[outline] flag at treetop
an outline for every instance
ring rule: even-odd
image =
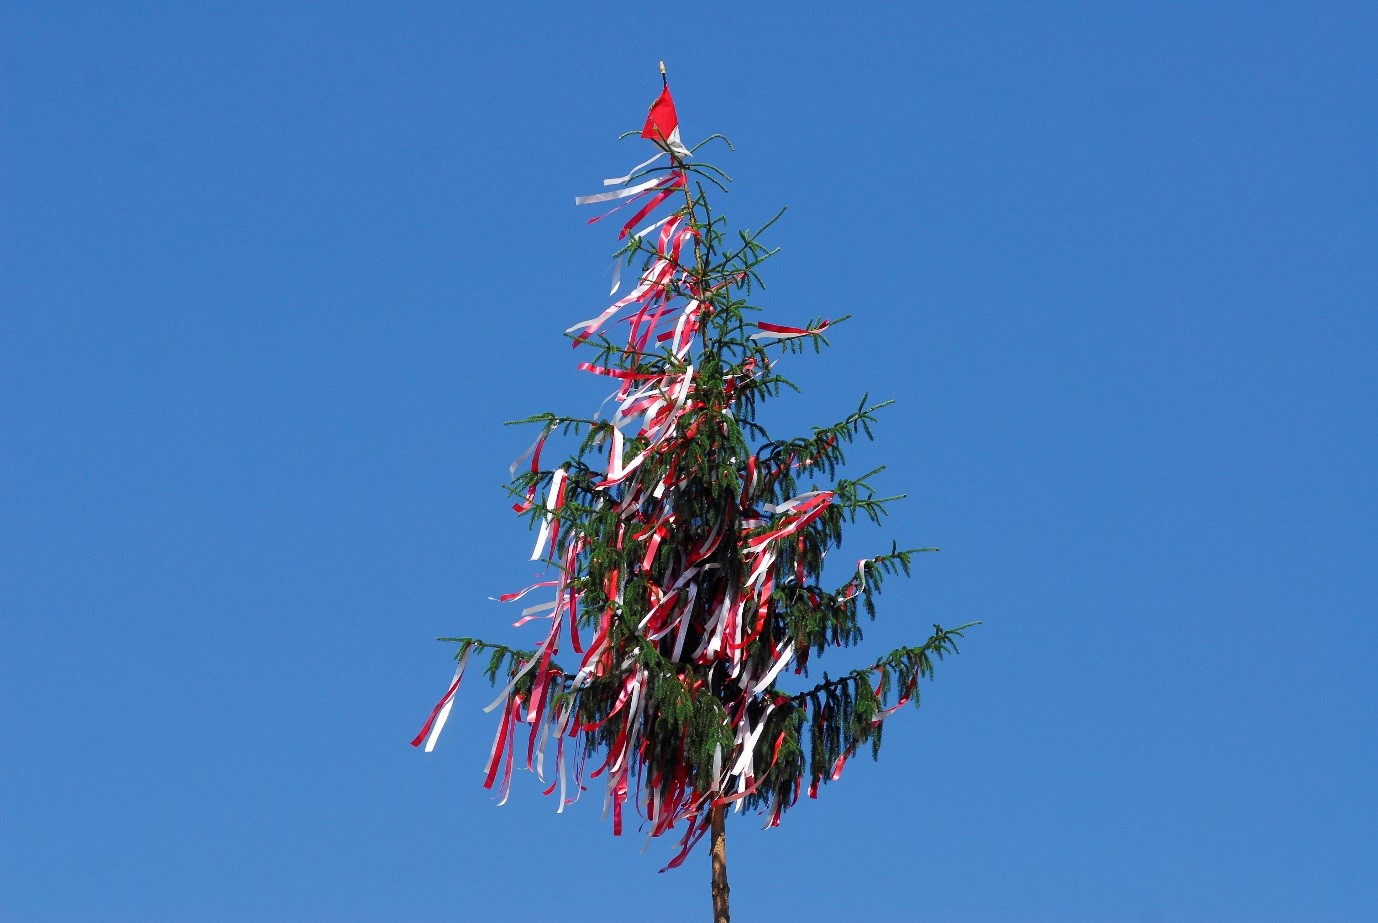
[[[687,157],[689,152],[682,143],[678,124],[678,120],[672,96],[667,82],[659,96],[651,105],[641,136],[656,142],[678,156]]]

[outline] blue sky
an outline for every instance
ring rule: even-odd
[[[750,227],[788,203],[761,302],[779,323],[852,312],[829,354],[789,366],[806,390],[766,412],[784,433],[842,415],[863,392],[899,400],[857,465],[890,464],[883,485],[910,495],[882,535],[942,549],[888,591],[865,648],[832,658],[838,669],[949,623],[985,621],[888,734],[880,764],[863,761],[770,833],[748,818],[728,830],[734,907],[742,920],[1378,920],[1376,669],[1378,242],[1378,8],[1370,4],[1087,4],[831,7],[806,4],[582,5],[6,5],[0,8],[0,495],[2,915],[9,920],[371,920],[648,913],[670,922],[708,917],[707,855],[660,876],[669,845],[613,836],[591,800],[560,816],[525,778],[500,810],[478,783],[494,725],[472,685],[430,757],[406,746],[451,672],[442,633],[520,638],[490,596],[528,583],[530,542],[499,487],[529,437],[500,424],[536,410],[587,411],[603,390],[578,372],[560,330],[601,308],[613,239],[570,203],[645,156],[617,134],[639,126],[666,58],[687,139],[723,131],[737,148],[718,159],[737,181],[719,209]],[[859,555],[883,537],[858,531]]]

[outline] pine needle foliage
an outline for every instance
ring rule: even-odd
[[[664,404],[680,381],[686,388],[667,439],[640,433],[625,436],[626,457],[646,456],[634,472],[618,480],[609,476],[616,420],[543,412],[515,422],[572,445],[558,465],[532,464],[508,485],[519,512],[553,534],[544,556],[559,586],[556,606],[570,627],[571,660],[564,667],[555,657],[560,631],[532,650],[466,637],[448,638],[461,661],[477,655],[490,682],[507,686],[504,722],[531,724],[526,762],[553,737],[582,744],[571,795],[562,790],[560,810],[604,770],[619,832],[623,800],[637,804],[653,837],[689,820],[679,861],[705,829],[708,810],[726,804],[764,812],[767,825],[841,774],[847,759],[864,746],[878,757],[886,718],[903,704],[920,704],[919,688],[972,624],[934,630],[928,639],[794,693],[783,688],[782,678],[804,675],[830,649],[858,644],[887,577],[909,574],[916,555],[937,549],[891,546],[864,560],[841,586],[824,585],[824,562],[858,518],[879,525],[900,497],[880,495],[874,484],[883,469],[845,477],[846,449],[860,439],[872,440],[880,412],[892,403],[863,398],[846,417],[797,437],[778,437],[758,419],[765,402],[796,386],[781,373],[782,357],[821,351],[842,319],[814,318],[793,336],[762,338],[754,296],[763,287],[762,268],[776,253],[763,239],[783,211],[757,229],[732,230],[710,199],[731,180],[721,169],[699,160],[673,156],[670,167],[645,169],[637,178],[676,173],[685,180],[677,215],[693,246],[672,252],[656,235],[632,236],[617,254],[629,269],[646,274],[670,264],[662,302],[688,306],[698,330],[688,351],[651,336],[621,344],[605,334],[568,336],[589,355],[585,366],[635,382],[665,382]],[[711,636],[734,605],[740,610],[739,641],[714,647]],[[813,497],[815,511],[796,529],[780,534],[804,495]],[[557,471],[565,482],[557,509],[538,500],[557,489]],[[505,728],[500,728],[494,759],[501,758]],[[535,770],[554,778],[538,759]],[[602,762],[586,779],[582,769]]]

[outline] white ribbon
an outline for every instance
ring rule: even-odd
[[[575,205],[593,204],[631,197],[654,188],[662,182],[662,178],[654,178],[642,183],[612,192],[607,192],[576,197]]]
[[[774,680],[788,664],[792,658],[794,644],[791,640],[784,648],[773,667],[752,690],[753,696],[758,696],[769,687]]]
[[[452,690],[449,694],[445,703],[432,726],[431,731],[425,744],[424,751],[429,753],[433,751],[439,736],[449,717],[457,692],[457,687],[463,675],[467,662],[472,651],[472,646],[465,651],[458,664],[451,684]]]
[[[546,503],[547,512],[545,516],[530,560],[534,561],[539,560],[543,548],[548,538],[553,521],[560,488],[564,483],[566,475],[565,469],[561,468],[555,471],[551,480],[551,484]]]
[[[603,180],[603,186],[609,186],[624,185],[639,171],[647,167],[656,162],[665,156],[666,152],[662,151],[631,169],[626,175],[620,177],[608,178]]]

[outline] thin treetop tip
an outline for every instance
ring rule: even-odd
[[[500,715],[483,782],[506,802],[514,767],[532,771],[562,811],[596,782],[617,836],[624,830],[628,803],[650,839],[676,830],[679,843],[666,868],[678,867],[706,832],[713,831],[715,874],[725,811],[759,810],[766,827],[777,826],[784,813],[842,775],[846,763],[863,745],[878,755],[886,722],[902,705],[919,703],[919,685],[956,646],[964,628],[935,627],[931,637],[796,692],[783,687],[782,678],[807,676],[811,660],[858,642],[886,576],[909,572],[918,548],[891,547],[861,559],[840,586],[825,585],[824,561],[859,515],[879,524],[894,499],[877,495],[869,475],[841,477],[847,445],[870,437],[881,404],[865,401],[842,419],[793,437],[776,436],[757,420],[761,404],[792,385],[777,368],[782,355],[825,346],[830,320],[818,316],[798,326],[760,320],[750,297],[773,250],[761,244],[762,230],[732,234],[708,194],[726,175],[689,156],[667,80],[639,133],[656,147],[653,156],[576,203],[605,207],[589,224],[617,215],[620,265],[637,266],[636,283],[601,312],[565,331],[588,354],[577,368],[612,381],[611,415],[571,416],[546,411],[521,422],[539,425],[538,437],[512,468],[513,509],[538,532],[531,560],[547,564],[547,578],[499,599],[526,602],[514,627],[539,628],[536,644],[508,646],[467,636],[443,639],[457,644],[455,677],[412,744],[433,750],[467,666],[478,655],[499,692],[486,710]],[[563,460],[545,462],[552,436],[573,440]],[[725,876],[720,918],[726,919]]]

